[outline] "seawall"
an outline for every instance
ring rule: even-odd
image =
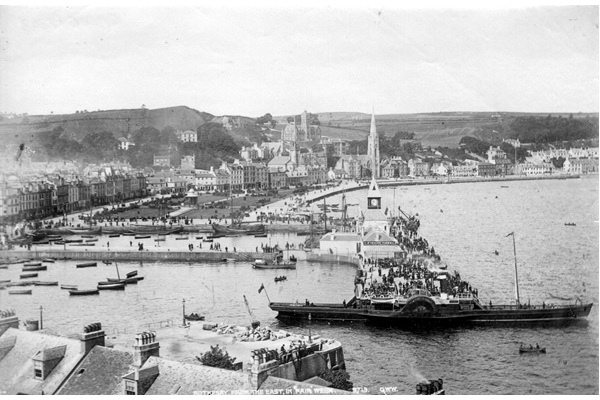
[[[140,251],[75,251],[53,250],[43,250],[39,251],[33,250],[18,250],[16,251],[4,251],[0,253],[0,260],[8,260],[34,258],[36,259],[51,258],[55,258],[59,260],[69,259],[76,260],[88,260],[101,261],[105,260],[116,261],[169,261],[200,262],[205,261],[210,262],[227,260],[244,261],[248,262],[265,257],[265,253],[241,252],[162,252]]]
[[[532,176],[510,175],[509,176],[477,177],[438,179],[434,179],[391,181],[377,181],[379,187],[410,186],[424,185],[447,184],[466,183],[489,182],[523,181],[528,180],[550,180],[579,179],[580,175],[550,175]],[[361,185],[359,186],[335,190],[328,193],[306,201],[308,205],[326,198],[340,194],[364,189],[368,189],[369,185]]]

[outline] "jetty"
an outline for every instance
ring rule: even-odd
[[[68,259],[73,260],[114,261],[165,261],[172,262],[176,261],[185,262],[222,262],[225,257],[237,261],[246,261],[250,262],[256,259],[264,257],[266,253],[244,252],[226,252],[206,251],[186,252],[182,251],[178,252],[174,251],[92,251],[46,250],[31,251],[25,250],[18,250],[16,251],[6,251],[3,256],[2,261],[10,261],[19,258],[31,257],[40,258],[53,258],[57,260],[64,260]]]

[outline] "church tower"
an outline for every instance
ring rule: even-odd
[[[374,112],[373,110],[369,135],[368,140],[368,150],[367,154],[371,160],[372,174],[373,178],[380,178],[380,164],[379,141],[378,132],[377,134]]]

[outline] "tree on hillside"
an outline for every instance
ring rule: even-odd
[[[264,124],[272,121],[272,116],[270,113],[266,113],[264,116],[256,118],[256,122],[254,122],[258,125],[262,125]]]
[[[85,136],[82,141],[82,145],[85,149],[86,155],[101,161],[110,161],[115,159],[120,142],[116,139],[112,133],[105,131],[98,133],[91,133]]]

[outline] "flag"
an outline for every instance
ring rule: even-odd
[[[261,293],[264,288],[264,284],[261,284],[261,286],[258,291],[258,293]]]
[[[507,235],[506,236],[506,237],[511,236],[515,235],[514,234],[514,231],[512,232]]]

